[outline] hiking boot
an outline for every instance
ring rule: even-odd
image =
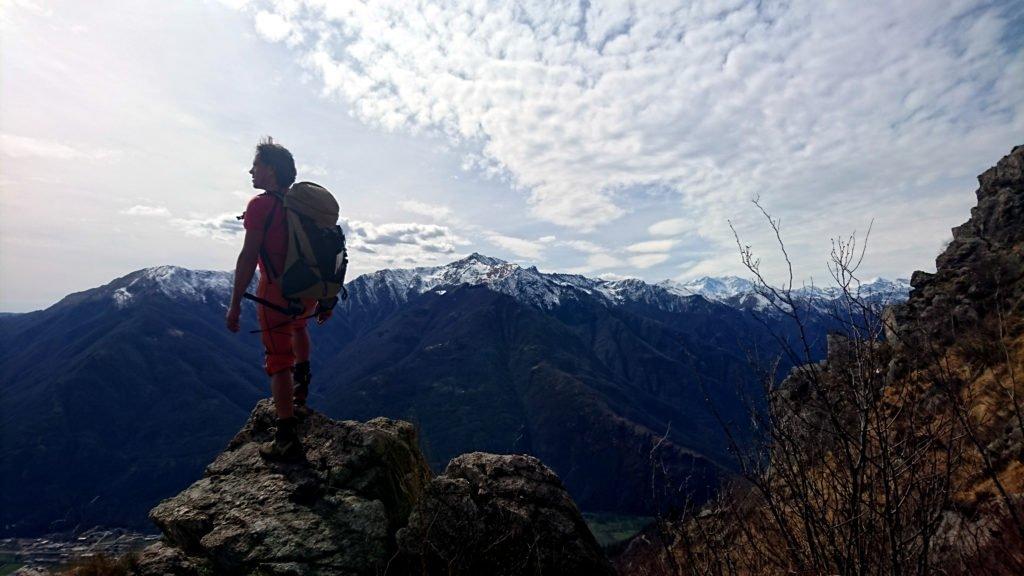
[[[259,448],[260,456],[270,460],[295,460],[303,457],[303,451],[295,429],[299,420],[293,416],[285,419],[278,419],[274,440],[262,443]]]
[[[306,361],[297,364],[292,368],[294,388],[293,389],[293,403],[297,410],[303,412],[302,416],[305,417],[307,410],[307,401],[311,379],[310,362]]]

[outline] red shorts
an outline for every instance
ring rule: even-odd
[[[262,305],[256,304],[261,333],[261,339],[265,349],[265,359],[264,366],[266,373],[271,375],[293,367],[296,360],[292,340],[293,334],[297,331],[306,329],[306,318],[295,319]],[[281,294],[279,284],[270,284],[261,277],[256,296],[285,307],[287,302]],[[316,299],[303,300],[304,310],[301,316],[306,316],[314,311]]]

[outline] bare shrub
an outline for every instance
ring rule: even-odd
[[[798,336],[794,341],[775,333],[781,354],[774,360],[758,367],[768,407],[749,413],[764,441],[751,446],[736,440],[730,423],[718,418],[739,468],[739,479],[705,507],[685,509],[675,521],[660,520],[658,526],[666,553],[665,573],[713,575],[758,574],[1017,574],[1024,568],[1020,491],[1009,471],[1020,459],[1024,417],[1013,359],[1021,352],[1012,347],[1004,311],[1020,304],[1000,308],[998,277],[990,287],[996,295],[995,314],[976,319],[961,305],[949,323],[956,333],[942,340],[915,333],[911,338],[879,301],[862,295],[858,276],[871,228],[860,243],[855,235],[834,240],[828,269],[840,293],[827,312],[841,329],[829,337],[828,362],[815,362],[807,331],[810,304],[794,290],[792,266],[781,234],[781,223],[755,201],[775,235],[789,275],[781,288],[768,282],[752,249],[735,236],[740,256],[772,310],[792,324]],[[783,363],[795,366],[780,384],[776,369]]]

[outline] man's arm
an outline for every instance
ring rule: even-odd
[[[239,329],[240,307],[242,298],[254,275],[259,255],[259,249],[263,241],[263,228],[253,228],[246,231],[243,247],[237,259],[234,277],[234,285],[230,303],[226,318],[227,329],[236,333]]]

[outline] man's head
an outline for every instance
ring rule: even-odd
[[[252,176],[253,187],[269,191],[286,190],[294,183],[296,176],[296,170],[294,160],[291,153],[281,145],[274,143],[272,137],[267,137],[257,145],[252,167],[249,172]]]

